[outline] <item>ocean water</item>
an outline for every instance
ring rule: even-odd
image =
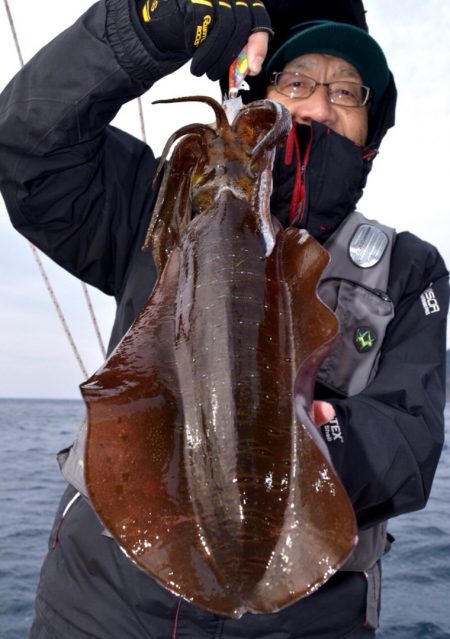
[[[47,548],[47,539],[55,510],[64,486],[55,458],[55,452],[70,443],[83,415],[82,401],[36,400],[0,400],[0,639],[25,639],[33,617],[33,600],[41,563]],[[381,628],[377,635],[378,639],[450,639],[450,451],[447,443],[435,480],[431,497],[425,510],[400,517],[391,522],[390,531],[397,538],[394,546],[383,562],[383,586]],[[446,411],[447,432],[450,433],[450,403]]]

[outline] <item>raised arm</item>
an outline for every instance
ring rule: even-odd
[[[114,294],[120,289],[142,219],[149,218],[152,205],[151,181],[155,166],[153,154],[144,143],[108,125],[122,104],[144,93],[153,83],[182,66],[193,54],[188,48],[159,49],[142,19],[142,3],[134,0],[103,0],[93,6],[72,26],[41,50],[17,75],[0,96],[0,186],[14,227],[68,271],[107,293]],[[267,39],[267,33],[257,33],[252,36],[251,52],[257,57],[265,54],[261,38]],[[234,45],[240,48],[255,26],[253,17]],[[224,36],[220,21],[212,22],[211,35],[220,41]],[[225,68],[234,52],[232,47],[221,59],[219,67],[215,64],[215,71]],[[165,21],[166,33],[173,31],[174,23]],[[169,0],[160,5],[184,5]],[[206,61],[200,71],[210,73]],[[179,29],[187,28],[181,20]]]

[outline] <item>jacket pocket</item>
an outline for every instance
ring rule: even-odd
[[[365,287],[358,283],[348,280],[329,279],[320,283],[319,295],[323,300],[335,313],[339,321],[339,337],[335,347],[320,369],[317,379],[330,388],[337,390],[345,396],[352,396],[362,391],[372,380],[377,370],[380,351],[385,335],[387,327],[394,315],[393,303],[385,293]]]

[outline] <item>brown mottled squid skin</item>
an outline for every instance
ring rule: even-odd
[[[96,513],[130,557],[161,584],[190,601],[213,612],[239,617],[246,612],[271,613],[316,590],[343,564],[357,541],[351,504],[328,459],[321,440],[308,415],[316,371],[332,346],[337,333],[337,319],[316,297],[317,282],[328,259],[326,251],[306,233],[294,228],[282,230],[270,218],[271,167],[275,145],[287,134],[291,121],[287,111],[272,101],[260,101],[242,109],[230,128],[220,105],[208,98],[193,98],[207,102],[216,110],[217,128],[201,125],[186,127],[167,167],[146,244],[151,244],[160,274],[157,286],[136,321],[104,366],[82,386],[89,422],[86,458],[86,482]]]

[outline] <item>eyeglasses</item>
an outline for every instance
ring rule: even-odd
[[[321,83],[307,76],[297,72],[282,71],[273,73],[270,82],[274,87],[277,92],[291,99],[305,99],[310,97],[319,85],[327,88],[327,94],[329,101],[335,105],[346,107],[356,108],[365,106],[368,102],[371,94],[371,89],[359,83],[345,80],[335,81],[327,83]]]

